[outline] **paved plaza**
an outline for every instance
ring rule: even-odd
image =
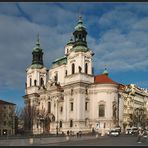
[[[0,142],[0,146],[92,146],[90,145],[95,146],[148,146],[148,139],[147,139],[141,143],[138,143],[136,142],[137,138],[136,136],[126,135],[120,135],[119,137],[101,136],[96,137],[95,135],[90,135],[92,136],[73,137],[65,137],[67,136],[59,137],[50,137],[42,138],[44,137],[38,138],[26,138],[8,139],[1,139]]]

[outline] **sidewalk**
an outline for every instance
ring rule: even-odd
[[[95,135],[91,136],[83,136],[82,134],[82,137],[71,137],[67,138],[66,136],[62,137],[55,137],[39,138],[35,138],[19,139],[12,139],[4,140],[0,140],[0,146],[28,146],[32,145],[34,146],[48,144],[50,145],[51,143],[54,144],[52,143],[57,143],[69,141],[76,141],[83,140],[92,139],[96,139],[96,137]],[[100,136],[98,137],[97,138],[102,137]]]

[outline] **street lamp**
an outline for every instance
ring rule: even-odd
[[[56,131],[57,136],[58,134],[58,98],[57,100],[57,120]]]

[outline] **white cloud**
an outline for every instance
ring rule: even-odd
[[[16,6],[12,6],[10,12],[6,7],[0,10],[0,56],[1,54],[0,63],[1,69],[3,69],[0,74],[0,80],[1,82],[0,87],[6,86],[13,87],[20,87],[20,86],[24,87],[25,77],[25,69],[31,64],[32,56],[32,49],[35,45],[37,32],[39,32],[40,36],[41,47],[44,49],[44,62],[48,69],[51,65],[52,61],[59,57],[64,55],[64,47],[66,43],[69,39],[72,33],[77,22],[77,15],[75,11],[77,8],[72,5],[70,7],[66,6],[66,10],[62,5],[61,7],[55,4],[51,6],[49,3],[42,3],[38,5],[33,3],[30,4],[26,3],[16,3],[19,4],[20,10]],[[139,14],[134,13],[134,11],[129,9],[126,10],[114,8],[110,11],[104,11],[100,17],[92,11],[93,6],[95,11],[101,9],[99,4],[94,8],[95,4],[90,6],[86,5],[82,8],[88,8],[91,12],[88,17],[92,19],[87,20],[87,16],[84,12],[84,18],[86,18],[84,22],[88,29],[88,46],[95,52],[94,61],[94,68],[97,70],[103,69],[106,63],[113,73],[114,72],[134,70],[144,70],[148,68],[148,59],[147,61],[148,54],[147,50],[148,44],[147,40],[148,38],[148,28],[147,26],[148,20],[147,16],[143,16],[139,17]],[[101,35],[100,38],[94,38],[91,32],[92,27],[98,20],[98,26],[95,26],[95,29],[98,29]],[[80,8],[83,5],[79,5]],[[87,12],[87,9],[84,11]]]

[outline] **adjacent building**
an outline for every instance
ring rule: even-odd
[[[0,135],[14,135],[15,133],[15,108],[16,104],[2,100],[0,100]]]
[[[45,133],[56,133],[67,132],[68,130],[72,132],[76,132],[80,131],[85,132],[90,132],[94,129],[99,131],[103,129],[107,130],[115,126],[119,126],[123,127],[124,123],[130,124],[129,123],[127,118],[131,111],[127,114],[126,105],[127,102],[126,99],[129,98],[129,93],[125,91],[126,86],[112,80],[109,76],[109,74],[106,68],[101,74],[95,75],[93,71],[93,57],[94,53],[89,47],[87,43],[87,32],[86,28],[83,23],[82,18],[80,17],[77,24],[74,29],[73,36],[70,40],[66,45],[64,51],[64,56],[53,61],[52,65],[49,69],[44,66],[43,59],[43,50],[41,47],[38,36],[36,45],[33,49],[32,53],[33,57],[32,59],[32,63],[26,70],[27,77],[26,82],[25,96],[24,97],[25,103],[26,119],[27,123],[26,130],[27,130],[35,134]],[[148,102],[147,93],[144,93],[144,95],[137,91],[136,96],[139,96],[134,98],[135,109],[140,107],[135,105],[137,99],[141,101],[145,100],[141,105],[142,107],[145,106],[145,101]],[[133,105],[131,103],[130,107]]]
[[[131,84],[127,85],[122,85],[122,90],[120,86],[120,93],[121,99],[119,100],[123,100],[123,119],[123,127],[135,126],[136,127],[147,127],[148,123],[148,112],[147,108],[148,98],[148,90],[144,89],[143,89],[139,87],[134,84]]]

